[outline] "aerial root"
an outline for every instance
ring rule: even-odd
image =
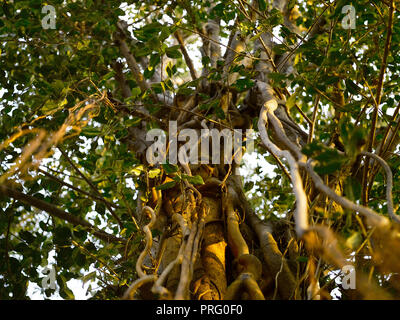
[[[124,294],[123,299],[133,299],[136,292],[142,285],[151,282],[155,282],[151,288],[151,292],[160,296],[161,299],[171,299],[172,296],[169,290],[163,286],[169,274],[176,266],[181,265],[181,275],[176,294],[175,299],[187,299],[188,286],[192,277],[193,269],[193,264],[196,258],[198,252],[200,240],[204,226],[204,219],[205,211],[203,207],[193,209],[195,210],[199,209],[201,211],[199,215],[193,215],[197,218],[192,222],[187,220],[180,214],[174,212],[172,218],[181,229],[182,236],[182,240],[177,257],[166,266],[159,276],[155,274],[147,275],[143,270],[143,262],[145,258],[150,252],[153,240],[152,237],[151,228],[155,222],[156,218],[156,214],[152,208],[146,206],[141,210],[151,216],[151,221],[143,227],[146,238],[146,244],[145,248],[140,254],[136,264],[136,268],[139,278],[131,284]]]

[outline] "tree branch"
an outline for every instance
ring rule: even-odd
[[[299,172],[299,168],[296,160],[289,151],[278,148],[269,138],[266,130],[266,126],[268,122],[268,118],[273,115],[272,111],[277,108],[277,101],[273,98],[268,101],[266,101],[260,112],[258,127],[260,132],[261,139],[266,146],[279,157],[284,157],[288,161],[290,168],[290,174],[294,192],[296,199],[295,219],[296,225],[296,232],[299,238],[301,238],[303,234],[308,228],[308,212],[307,197],[304,190],[301,177]],[[296,153],[300,154],[300,159],[303,157],[298,150]]]
[[[118,208],[118,206],[117,206],[113,203],[108,202],[108,201],[101,197],[99,197],[90,193],[80,189],[58,178],[39,168],[36,170],[41,173],[53,180],[75,191],[83,194],[90,197],[91,198],[98,202],[100,202],[99,201],[107,204],[115,208]]]
[[[366,217],[371,225],[382,227],[389,225],[389,220],[367,207],[361,206],[337,194],[323,182],[321,178],[315,172],[312,166],[312,158],[305,162],[306,158],[296,146],[290,141],[278,119],[273,113],[277,106],[277,101],[272,95],[270,86],[265,84],[266,92],[264,94],[266,101],[261,109],[260,114],[258,127],[262,141],[274,152],[280,157],[285,157],[287,160],[291,169],[290,173],[297,204],[295,213],[296,233],[300,238],[309,228],[308,224],[307,203],[307,198],[304,191],[300,175],[298,166],[304,167],[313,180],[317,189],[324,193],[336,202],[346,208],[360,213]],[[274,127],[275,132],[279,136],[289,149],[292,152],[299,158],[297,162],[291,153],[286,150],[282,150],[270,141],[265,127],[270,119]]]
[[[79,175],[84,179],[97,195],[101,197],[101,195],[97,188],[94,185],[77,167],[69,157],[63,149],[59,146],[56,148],[58,148],[64,157]],[[115,213],[107,201],[104,202],[107,208],[110,212],[113,217],[115,218],[119,225],[122,231],[123,225],[121,220],[120,219]]]
[[[130,97],[132,93],[130,88],[126,81],[126,79],[123,73],[123,65],[120,61],[115,61],[112,65],[112,67],[116,74],[115,75],[115,80],[116,80],[121,91],[122,97],[125,99]]]
[[[70,223],[75,226],[82,226],[87,228],[92,231],[94,236],[98,238],[107,242],[125,242],[125,239],[119,238],[113,235],[109,234],[104,231],[98,229],[87,221],[81,218],[64,211],[53,205],[29,195],[23,193],[13,188],[1,184],[0,189],[0,193],[8,197],[13,198],[20,201],[35,207],[46,212],[52,216],[66,221]]]
[[[189,69],[192,79],[192,80],[196,80],[197,78],[196,70],[195,69],[192,61],[186,49],[181,33],[180,33],[178,29],[174,34],[180,46],[181,51],[184,57],[186,63]]]

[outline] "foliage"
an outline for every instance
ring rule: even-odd
[[[148,203],[153,199],[151,185],[164,192],[190,184],[200,189],[206,180],[200,174],[188,175],[180,167],[169,164],[150,168],[130,146],[131,128],[140,127],[145,119],[147,128],[165,128],[171,110],[154,100],[154,94],[189,97],[196,92],[199,108],[206,120],[227,124],[231,116],[223,106],[224,91],[234,92],[239,112],[246,105],[246,95],[257,89],[258,64],[262,59],[263,48],[255,50],[263,33],[274,31],[272,55],[277,63],[290,54],[295,72],[273,70],[267,75],[275,91],[286,98],[288,114],[306,133],[313,125],[313,137],[302,147],[303,153],[317,161],[315,170],[322,178],[340,181],[344,196],[357,203],[363,202],[363,185],[360,152],[367,149],[372,128],[374,141],[370,151],[375,150],[387,139],[386,130],[394,131],[393,143],[382,154],[393,172],[393,203],[400,202],[399,122],[400,84],[399,72],[400,60],[400,13],[395,9],[392,36],[385,71],[377,123],[373,125],[374,100],[380,87],[379,78],[388,31],[389,0],[379,2],[363,0],[353,2],[357,15],[357,29],[344,29],[340,23],[343,18],[342,7],[348,1],[288,1],[291,7],[298,6],[298,14],[294,21],[296,32],[287,27],[283,13],[266,1],[251,1],[264,15],[252,21],[245,14],[253,12],[245,1],[206,1],[200,0],[114,1],[92,0],[72,1],[5,0],[0,6],[0,183],[31,197],[27,202],[0,191],[0,299],[29,299],[27,292],[28,282],[42,287],[42,268],[55,265],[58,289],[41,290],[41,294],[48,298],[56,292],[66,300],[74,297],[66,282],[74,278],[91,283],[87,293],[99,299],[118,299],[138,276],[134,268],[140,252],[145,248],[145,233],[139,228],[136,214],[138,198]],[[254,151],[271,165],[271,175],[259,168],[244,175],[245,189],[258,216],[272,221],[291,220],[296,203],[290,180],[275,158],[259,144]],[[362,249],[370,234],[352,211],[333,209],[331,205],[311,207],[312,220],[330,221],[331,227],[353,252],[361,249],[358,265],[398,296],[398,290],[385,280],[385,271],[373,270]],[[202,43],[198,33],[209,19],[220,20],[219,40],[225,45],[235,30],[248,41],[230,66],[222,56],[214,63],[211,56],[195,56]],[[131,28],[127,43],[136,61],[148,60],[142,78],[151,84],[146,90],[128,65],[118,44],[118,21],[126,15]],[[381,215],[387,215],[385,174],[375,166],[371,168],[375,178],[370,185],[368,205]],[[35,205],[32,198],[59,208],[72,217],[88,221],[94,228],[64,220]],[[57,15],[55,29],[44,29],[40,23],[44,15],[41,10],[44,4],[54,5]],[[184,52],[174,36],[179,30],[197,70],[198,79],[192,79]],[[123,64],[123,73],[131,94],[129,98],[122,93],[115,65],[118,61]],[[108,242],[96,236],[95,231],[101,230],[121,240]],[[249,110],[245,111],[251,124],[257,123],[259,109]],[[321,273],[321,285],[333,286],[326,267]],[[209,84],[222,84],[207,92],[198,90],[204,81]],[[298,261],[303,271],[307,265],[308,257],[299,256]],[[228,81],[231,75],[238,75],[233,84]],[[317,17],[324,17],[324,23],[319,26]],[[342,289],[342,298],[350,298]],[[310,180],[305,179],[305,186],[310,187]],[[321,30],[314,31],[316,22]],[[141,113],[143,105],[148,114]]]

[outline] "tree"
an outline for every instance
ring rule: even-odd
[[[400,83],[399,77],[400,21],[395,1],[322,1],[262,0],[202,1],[198,0],[116,1],[3,1],[0,7],[0,51],[2,100],[0,107],[0,257],[0,299],[27,299],[27,282],[38,284],[48,298],[56,291],[64,298],[74,298],[66,283],[72,278],[95,283],[98,287],[88,288],[95,299],[331,299],[333,288],[341,299],[399,298],[400,238],[396,209],[400,194],[399,171]],[[259,167],[242,177],[239,173],[241,155],[254,139],[253,159],[266,159],[273,172],[266,174]],[[45,286],[43,267],[54,268],[57,286]],[[343,278],[343,286],[336,285],[336,278]],[[245,134],[253,127],[255,135]]]

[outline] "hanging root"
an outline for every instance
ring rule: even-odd
[[[237,300],[242,298],[244,294],[248,294],[248,299],[253,300],[265,300],[265,298],[259,287],[257,282],[254,277],[251,273],[241,273],[231,284],[228,288],[225,297],[226,300]]]
[[[258,127],[260,132],[261,139],[266,146],[279,157],[284,157],[288,161],[290,168],[290,175],[293,185],[293,189],[296,199],[295,221],[296,223],[296,232],[299,238],[301,238],[304,232],[308,229],[307,198],[303,186],[302,180],[299,171],[299,167],[297,162],[293,155],[288,150],[282,150],[273,143],[269,138],[266,128],[269,118],[277,120],[273,113],[273,112],[277,107],[277,101],[271,96],[269,100],[265,103],[260,112]],[[281,138],[285,138],[286,137],[285,142],[296,154],[301,161],[305,156],[300,153],[300,152],[286,136],[282,127],[275,124],[275,129],[278,130]]]
[[[154,224],[159,213],[161,205],[161,201],[157,201],[156,214],[152,208],[147,206],[143,207],[142,213],[149,215],[152,220],[142,228],[145,234],[146,246],[139,256],[136,265],[136,269],[139,279],[133,282],[124,295],[123,299],[133,299],[136,291],[143,285],[147,283],[154,282],[150,292],[157,295],[162,299],[172,299],[173,297],[170,291],[164,285],[172,271],[181,264],[181,268],[178,286],[175,295],[175,299],[188,299],[188,289],[193,273],[193,266],[199,249],[200,241],[204,227],[205,210],[202,204],[198,206],[193,195],[193,190],[189,188],[189,196],[187,199],[185,209],[182,214],[175,212],[170,203],[167,209],[172,219],[180,229],[181,239],[177,256],[165,266],[160,275],[154,274],[148,275],[143,270],[143,264],[144,260],[150,253],[153,241],[152,237],[151,228]],[[161,193],[158,199],[161,200]],[[153,272],[156,272],[157,267]]]
[[[367,152],[361,152],[361,154],[375,159],[384,169],[386,174],[386,185],[387,183],[386,192],[387,204],[388,212],[389,216],[397,223],[400,223],[400,218],[395,214],[394,209],[392,192],[393,182],[393,176],[390,168],[386,161],[379,156],[373,153]]]
[[[182,263],[183,259],[183,254],[185,247],[182,245],[176,258],[168,264],[168,266],[164,269],[162,273],[157,280],[152,288],[152,293],[160,295],[161,300],[162,299],[166,299],[171,298],[171,295],[168,289],[163,286],[163,284],[165,281],[168,275],[174,267],[179,265]]]
[[[391,225],[388,219],[369,208],[355,203],[346,198],[339,195],[327,185],[314,170],[312,159],[307,159],[298,146],[289,139],[279,119],[275,116],[274,112],[277,108],[278,104],[269,85],[264,83],[261,87],[267,90],[263,94],[265,101],[260,113],[258,126],[261,138],[266,147],[277,156],[281,158],[285,158],[290,168],[290,178],[292,182],[293,191],[296,199],[296,207],[294,217],[297,236],[305,241],[307,250],[318,253],[326,260],[341,268],[346,264],[346,260],[338,246],[336,237],[329,228],[320,225],[314,226],[309,225],[308,217],[307,198],[303,186],[302,180],[299,172],[299,168],[303,168],[311,178],[316,188],[344,208],[357,212],[365,218],[367,223],[371,227],[375,227],[382,232],[386,233],[389,229]],[[386,196],[388,204],[388,214],[395,222],[400,223],[400,218],[395,214],[393,205],[392,192],[393,179],[390,168],[384,160],[378,156],[374,154],[366,152],[360,154],[373,158],[382,165],[385,171],[387,180]],[[279,252],[279,250],[270,249],[274,247],[271,241],[265,239],[274,239],[270,235],[271,231],[260,222],[255,217],[250,215],[249,220],[257,234],[265,257],[272,252]],[[287,150],[282,150],[270,140],[266,128],[268,123],[272,124],[272,128],[276,137],[278,137],[280,142]],[[318,295],[317,283],[311,284],[309,288],[310,297]],[[283,297],[288,294],[283,293]]]
[[[297,299],[296,291],[297,285],[296,280],[286,260],[280,250],[272,234],[272,227],[269,222],[261,221],[254,212],[247,200],[243,192],[240,179],[233,176],[227,180],[227,185],[233,187],[236,193],[239,202],[243,207],[246,216],[246,220],[255,232],[257,237],[263,258],[263,260],[267,267],[270,273],[272,278],[276,280],[278,286],[278,290],[281,298],[287,300],[292,298]]]
[[[154,224],[156,220],[156,215],[153,210],[153,209],[147,206],[143,207],[143,212],[145,212],[149,213],[151,217],[151,221],[146,225],[142,228],[145,233],[146,239],[146,245],[144,250],[140,254],[136,264],[136,270],[140,278],[145,276],[146,275],[142,269],[142,265],[145,258],[149,253],[150,255],[150,250],[152,246],[153,239],[151,231],[151,228]]]
[[[236,271],[238,275],[235,280],[231,283],[227,290],[225,298],[229,300],[238,299],[247,294],[249,299],[256,300],[265,300],[263,293],[261,291],[257,282],[261,277],[262,265],[257,257],[249,253],[249,249],[239,229],[239,221],[238,216],[234,209],[239,203],[238,196],[232,186],[228,183],[227,191],[223,196],[222,201],[227,223],[228,240],[228,244],[235,258],[235,263]]]
[[[371,226],[383,227],[387,227],[389,223],[388,219],[380,215],[369,208],[358,205],[347,199],[338,195],[330,188],[324,184],[322,180],[315,172],[312,166],[312,159],[306,161],[306,157],[300,150],[287,136],[278,118],[272,113],[277,107],[277,101],[271,94],[267,94],[268,99],[265,103],[260,112],[259,123],[260,136],[264,144],[278,156],[286,158],[291,169],[290,173],[292,181],[294,193],[296,197],[296,207],[295,218],[297,235],[301,238],[304,232],[308,230],[307,199],[303,187],[301,178],[299,174],[299,166],[303,167],[311,177],[317,188],[331,198],[336,202],[344,207],[358,212],[367,218],[367,220]],[[265,127],[268,122],[269,119],[273,125],[275,132],[289,149],[289,151],[279,149],[269,138]],[[298,158],[297,162],[291,153],[292,153]]]
[[[127,300],[132,300],[134,299],[134,295],[136,292],[138,288],[139,288],[146,283],[152,282],[156,280],[158,276],[154,275],[146,275],[142,277],[133,282],[126,291],[122,299]]]
[[[301,162],[300,161],[300,165],[308,172],[312,179],[317,189],[325,194],[341,206],[350,210],[358,212],[364,216],[367,220],[370,226],[382,227],[383,228],[388,227],[390,224],[389,220],[385,217],[380,215],[376,212],[370,208],[359,205],[335,193],[330,187],[326,185],[323,181],[315,172],[312,166],[312,159],[308,159],[307,163]]]
[[[156,220],[156,215],[151,207],[145,206],[142,210],[150,215],[151,219],[149,223],[142,228],[145,233],[146,241],[146,245],[144,250],[142,251],[137,260],[136,266],[136,270],[139,277],[136,281],[131,284],[131,285],[126,291],[122,299],[133,299],[135,293],[137,289],[141,286],[146,283],[151,282],[156,280],[156,275],[146,275],[142,268],[143,262],[145,258],[150,252],[152,245],[153,240],[151,230],[150,228],[152,227]]]
[[[190,272],[190,265],[192,260],[193,248],[194,241],[196,234],[197,230],[197,226],[198,225],[194,224],[191,229],[185,246],[182,264],[181,267],[181,274],[180,279],[177,290],[175,296],[175,300],[182,300],[187,298],[188,291],[189,285],[192,275]]]

